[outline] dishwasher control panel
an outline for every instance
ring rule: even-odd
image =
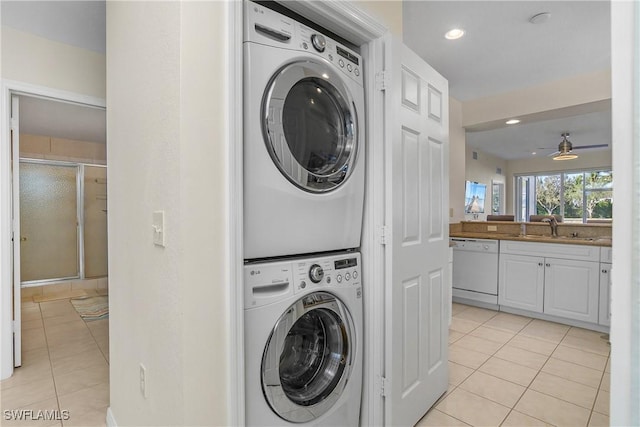
[[[477,239],[450,238],[451,244],[454,250],[461,250],[494,253],[498,253],[499,241],[495,240]]]

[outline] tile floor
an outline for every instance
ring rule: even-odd
[[[610,346],[600,333],[550,322],[453,303],[453,317],[450,331],[449,360],[450,374],[448,391],[416,426],[607,426],[609,421]]]
[[[108,319],[89,322],[83,322],[67,298],[39,303],[22,301],[22,366],[16,369],[13,376],[1,382],[0,404],[2,411],[1,426],[21,425],[58,426],[104,426],[109,402]],[[27,410],[21,415],[32,419],[8,420],[6,410]],[[44,419],[46,414],[37,412],[49,410],[46,415],[54,415],[54,419]]]
[[[454,314],[450,332],[450,386],[448,392],[417,425],[422,426],[538,426],[609,426],[609,344],[596,332],[494,311],[454,304]],[[108,320],[85,322],[75,312],[68,299],[39,303],[23,302],[23,366],[1,384],[2,425],[81,426],[104,426],[109,397],[108,352]],[[6,421],[4,411],[13,409],[69,411],[70,419],[61,421]]]

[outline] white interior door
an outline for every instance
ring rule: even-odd
[[[21,242],[20,229],[19,176],[19,98],[15,95],[11,95],[11,135],[12,169],[12,191],[13,249],[12,253],[13,259],[13,333],[14,367],[21,366],[21,293],[20,258]]]
[[[387,228],[390,234],[385,255],[386,282],[385,361],[385,425],[413,426],[446,390],[448,385],[448,294],[446,287],[448,280],[448,224],[446,213],[448,209],[448,82],[413,52],[397,40],[388,41],[385,57],[386,79],[385,105],[387,121],[385,173],[385,199]]]

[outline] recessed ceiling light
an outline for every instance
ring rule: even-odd
[[[455,28],[454,28],[445,33],[445,38],[449,40],[455,40],[460,38],[464,36],[465,32],[463,29]]]
[[[533,152],[530,154],[535,155],[537,154],[537,152]]]
[[[504,123],[508,125],[516,124],[520,123],[520,120],[518,119],[511,119],[507,121]]]

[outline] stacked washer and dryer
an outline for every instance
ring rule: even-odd
[[[247,1],[245,5],[244,40],[244,153],[245,365],[246,425],[355,426],[359,424],[363,368],[363,318],[360,245],[364,194],[364,96],[362,58],[352,49],[301,23],[259,4]]]

